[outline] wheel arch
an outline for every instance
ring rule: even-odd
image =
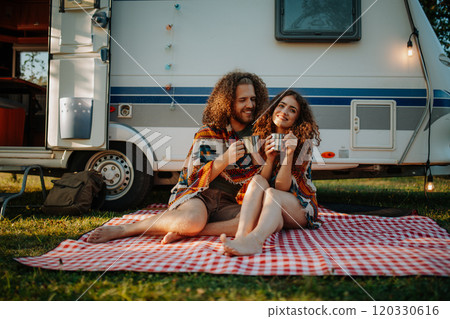
[[[133,144],[141,151],[147,160],[148,164],[147,167],[150,168],[150,172],[145,172],[151,176],[157,170],[157,166],[155,154],[151,145],[143,134],[134,128],[128,125],[120,123],[110,123],[108,129],[108,134],[109,142],[121,142],[131,146]]]

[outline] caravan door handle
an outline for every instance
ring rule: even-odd
[[[92,23],[94,26],[98,26],[102,28],[104,28],[108,25],[109,19],[106,13],[107,12],[96,12],[92,17]]]
[[[353,120],[353,131],[354,129],[355,133],[358,133],[360,130],[360,121],[359,117],[355,116]]]

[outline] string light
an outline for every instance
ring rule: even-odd
[[[408,56],[412,56],[413,54],[413,44],[411,38],[413,35],[417,37],[418,37],[419,33],[417,29],[415,28],[414,27],[414,31],[410,34],[408,42],[407,41]]]
[[[433,192],[435,190],[435,186],[433,181],[433,177],[430,170],[430,174],[427,179],[426,187],[426,191],[429,192]]]
[[[410,39],[407,44],[408,52],[408,56],[412,56],[413,54],[412,46],[412,42]]]

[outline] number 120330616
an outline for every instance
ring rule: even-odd
[[[423,316],[421,315],[431,316],[435,315],[435,316],[439,315],[439,306],[409,306],[405,305],[401,306],[381,306],[373,305],[373,315],[378,316],[387,316],[385,315],[394,316],[402,316],[409,315],[413,316],[416,315]]]

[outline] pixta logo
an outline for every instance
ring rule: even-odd
[[[149,175],[153,175],[153,171],[156,166],[155,151],[165,147],[165,157],[157,163],[159,169],[171,161],[171,146],[166,144],[173,138],[171,136],[163,135],[162,133],[146,128],[137,133],[127,140],[126,147],[126,155],[131,161],[137,171],[144,172]]]

